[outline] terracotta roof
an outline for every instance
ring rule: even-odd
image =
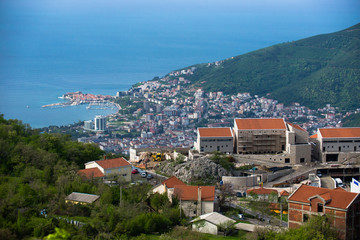
[[[198,186],[180,185],[175,185],[174,188],[174,193],[179,199],[184,200],[190,200],[197,201],[198,199],[198,188],[201,188],[201,199],[204,201],[214,201],[215,195],[215,186]]]
[[[173,176],[167,179],[162,182],[163,186],[165,183],[167,187],[170,188],[174,188],[175,185],[187,185],[180,180],[174,176]]]
[[[286,123],[293,127],[297,129],[302,131],[307,132],[307,131],[298,125],[288,122]]]
[[[321,134],[322,138],[360,138],[360,128],[321,128],[319,130]]]
[[[256,188],[247,190],[248,195],[251,191],[252,192],[258,195],[268,195],[272,193],[273,192],[278,193],[277,190],[273,189],[267,189],[262,187],[260,188]]]
[[[309,137],[315,139],[318,137],[318,136],[319,135],[315,134],[311,136]]]
[[[240,129],[248,130],[253,129],[286,129],[286,127],[285,123],[283,119],[266,118],[264,119],[235,119],[236,124],[239,130]]]
[[[231,137],[233,136],[231,130],[231,128],[198,128],[198,130],[201,138],[202,137]]]
[[[358,194],[337,189],[332,190],[324,188],[315,187],[306,185],[301,185],[290,197],[287,201],[293,201],[306,203],[310,203],[310,199],[318,196],[322,198],[326,201],[325,206],[343,209],[346,209],[351,202],[355,199]]]
[[[97,168],[90,168],[88,169],[84,169],[80,170],[77,172],[79,175],[84,177],[88,179],[100,177],[104,177],[105,175]]]
[[[101,160],[95,162],[103,168],[106,169],[121,167],[124,166],[132,165],[130,163],[123,158],[114,158],[116,159],[113,159]]]
[[[289,196],[290,195],[289,192],[288,192],[285,190],[283,190],[280,194],[280,196]]]

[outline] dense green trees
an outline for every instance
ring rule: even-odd
[[[224,60],[220,65],[211,65],[203,64],[195,65],[197,69],[194,74],[187,77],[195,86],[203,87],[206,91],[222,91],[228,94],[232,94],[240,92],[250,92],[251,94],[266,95],[286,104],[297,102],[309,107],[323,107],[328,103],[346,110],[360,108],[360,102],[360,60],[359,56],[360,52],[360,23],[348,29],[330,34],[320,35],[296,41],[276,45]]]
[[[146,184],[122,185],[122,200],[120,206],[120,186],[109,186],[96,179],[86,180],[77,175],[77,171],[84,166],[85,162],[101,159],[104,153],[96,145],[74,142],[68,135],[40,133],[16,120],[6,120],[0,114],[0,239],[20,239],[32,236],[39,238],[56,239],[60,238],[65,239],[114,238],[138,235],[142,233],[163,232],[180,222],[180,214],[179,209],[162,196],[154,195],[149,198],[148,193],[151,186]],[[101,195],[100,199],[92,205],[80,205],[66,204],[64,198],[72,192],[81,192]],[[81,226],[71,224],[73,220],[81,221]],[[46,208],[46,216],[41,212]]]

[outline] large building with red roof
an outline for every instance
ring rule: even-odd
[[[234,122],[235,144],[235,151],[237,154],[260,155],[266,155],[270,156],[266,160],[283,163],[296,164],[301,164],[310,163],[311,159],[311,147],[308,140],[309,136],[307,131],[299,126],[294,124],[285,122],[285,120],[280,118],[264,118],[260,119],[250,118],[244,119],[235,119]],[[263,156],[261,158],[265,160]]]
[[[314,187],[306,185],[302,185],[293,193],[292,193],[288,199],[288,209],[289,213],[288,218],[288,224],[289,228],[295,228],[306,222],[314,215],[329,215],[332,226],[336,228],[339,232],[341,239],[360,239],[360,194],[349,192],[341,188],[337,188],[332,190],[324,188]]]
[[[130,182],[131,180],[131,165],[128,161],[123,158],[117,158],[113,159],[107,159],[95,161],[93,161],[85,163],[85,169],[77,171],[79,172],[77,173],[89,179],[91,178],[102,177],[107,177],[105,176],[116,174],[122,177],[125,181]]]
[[[197,133],[197,140],[194,144],[195,147],[198,152],[212,152],[217,151],[225,153],[233,153],[234,151],[234,141],[233,132],[231,128],[227,127],[222,127],[224,128],[198,128]]]
[[[314,157],[323,162],[338,162],[342,163],[347,161],[352,158],[360,157],[360,128],[320,128],[315,135],[310,137],[311,141],[315,143],[316,147],[314,151]]]

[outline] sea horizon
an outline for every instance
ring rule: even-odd
[[[290,3],[280,0],[259,3],[244,1],[230,1],[225,5],[213,0],[175,1],[170,3],[157,0],[150,4],[144,0],[138,0],[133,3],[111,0],[100,1],[41,0],[36,1],[4,0],[0,2],[0,35],[0,112],[7,119],[18,119],[34,128],[39,128],[51,125],[67,125],[75,122],[92,119],[97,115],[108,115],[108,112],[87,111],[85,106],[68,107],[59,109],[40,108],[44,105],[59,102],[59,97],[68,92],[80,91],[84,93],[116,95],[116,92],[128,90],[133,84],[162,76],[174,70],[197,64],[217,61],[281,43],[298,40],[320,34],[329,33],[345,29],[360,22],[360,3],[354,0],[349,0],[339,3],[334,0],[320,0],[315,3],[309,0],[305,0],[300,3]]]

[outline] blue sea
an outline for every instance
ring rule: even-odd
[[[112,111],[86,110],[85,106],[80,106],[52,109],[40,106],[61,101],[58,97],[67,92],[80,91],[86,93],[115,95],[117,91],[127,90],[135,83],[152,79],[156,76],[162,76],[171,71],[198,63],[212,62],[241,54],[279,43],[297,40],[319,34],[328,33],[344,29],[360,22],[360,0],[308,0],[296,1],[274,0],[230,0],[226,1],[204,0],[152,0],[136,0],[130,1],[112,0],[0,0],[0,112],[7,118],[16,118],[36,128],[52,125],[66,125],[82,120],[93,119],[95,115],[107,115]]]

